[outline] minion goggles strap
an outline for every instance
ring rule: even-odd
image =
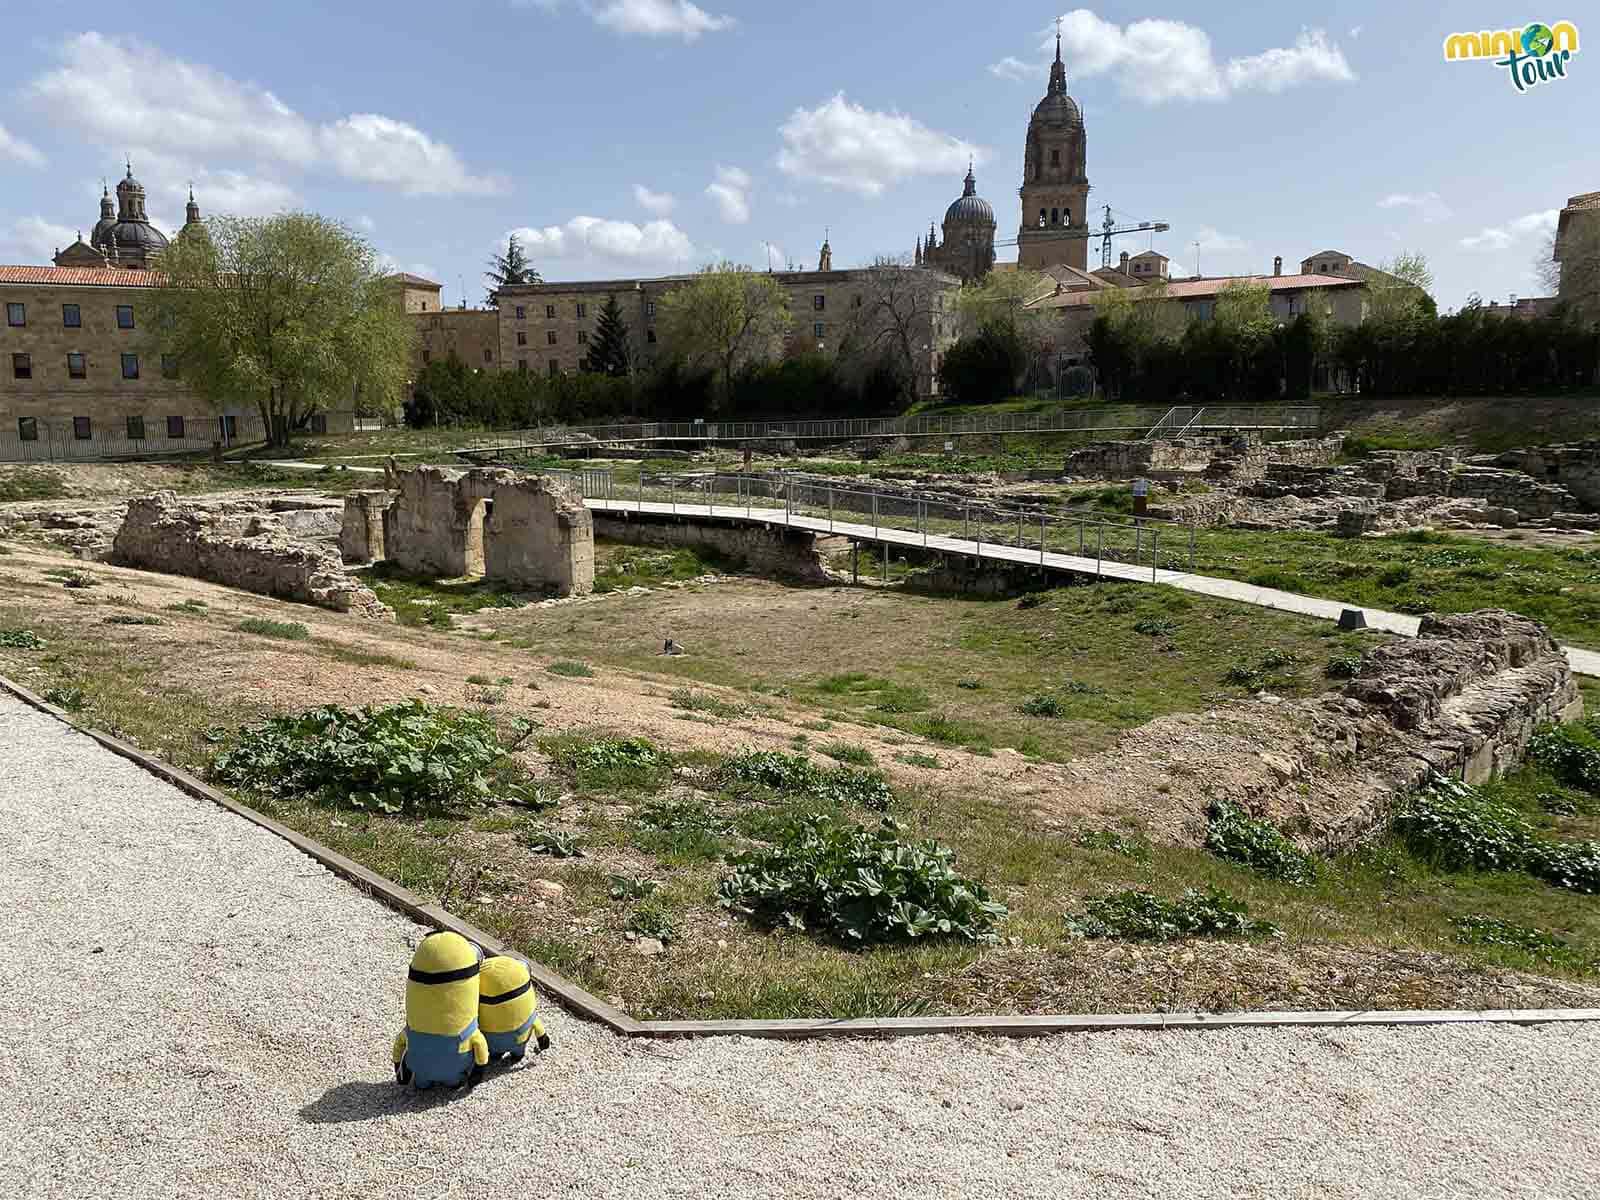
[[[531,978],[513,989],[495,996],[480,996],[480,1004],[491,1005],[505,1003],[515,999],[527,993],[532,987]]]
[[[449,971],[439,972],[426,972],[411,966],[408,971],[408,980],[428,985],[456,982],[476,977],[480,971],[480,964],[476,962],[465,967]]]

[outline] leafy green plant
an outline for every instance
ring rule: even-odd
[[[1478,790],[1455,778],[1433,775],[1425,786],[1402,802],[1393,821],[1397,833],[1413,855],[1441,870],[1519,870],[1526,864],[1528,851],[1535,837],[1532,827],[1515,808],[1486,799]]]
[[[46,642],[30,630],[17,628],[0,628],[0,648],[25,649],[33,650],[45,648]]]
[[[671,707],[689,712],[704,713],[727,719],[734,719],[745,716],[747,711],[744,707],[721,699],[706,693],[697,692],[689,688],[678,688],[671,693],[669,701]]]
[[[1279,648],[1270,648],[1261,655],[1259,662],[1261,669],[1266,671],[1275,670],[1294,664],[1297,660],[1295,655]]]
[[[1331,656],[1324,669],[1325,676],[1331,679],[1351,679],[1356,677],[1359,673],[1363,657],[1358,653],[1349,653]]]
[[[1226,671],[1223,677],[1223,682],[1231,685],[1243,687],[1254,690],[1258,689],[1264,680],[1261,673],[1257,668],[1241,664],[1235,664]]]
[[[944,765],[934,756],[920,752],[910,751],[895,755],[896,761],[905,765],[928,769],[944,769]]]
[[[480,674],[474,674],[466,677],[465,682],[472,685],[489,686],[493,682],[488,676]]]
[[[984,685],[981,681],[971,678],[964,678],[957,681],[956,686],[965,690],[977,691],[983,689]]]
[[[723,835],[731,831],[729,823],[709,807],[703,800],[693,799],[656,801],[645,805],[636,812],[635,819],[641,824],[654,829],[674,831],[691,830]]]
[[[1142,838],[1128,835],[1112,830],[1081,830],[1075,839],[1078,846],[1086,849],[1108,851],[1141,862],[1149,861],[1151,854],[1150,844]]]
[[[1118,938],[1130,940],[1169,941],[1193,937],[1254,937],[1275,935],[1280,931],[1268,922],[1249,918],[1247,904],[1214,886],[1203,892],[1189,888],[1175,901],[1164,900],[1147,891],[1127,890],[1087,901],[1082,913],[1066,915],[1067,930],[1082,938]]]
[[[80,712],[87,704],[85,693],[81,688],[73,686],[52,686],[44,690],[41,695],[46,702],[69,712]]]
[[[1588,895],[1600,893],[1600,841],[1558,843],[1541,840],[1530,847],[1527,860],[1527,868],[1530,873],[1556,886]]]
[[[562,660],[550,664],[547,669],[550,673],[560,676],[576,678],[590,678],[594,677],[594,672],[587,664],[568,660]]]
[[[1271,878],[1302,886],[1309,885],[1316,878],[1316,864],[1312,856],[1301,850],[1276,827],[1268,821],[1250,816],[1231,801],[1218,799],[1212,802],[1208,811],[1207,849],[1218,856],[1247,866]]]
[[[607,876],[608,893],[613,900],[630,900],[643,899],[654,893],[659,886],[655,881],[621,874],[611,874]]]
[[[1175,633],[1178,627],[1176,622],[1168,619],[1156,618],[1145,618],[1134,623],[1133,630],[1140,634],[1153,637],[1169,637]]]
[[[653,790],[663,783],[671,765],[671,757],[645,738],[607,735],[592,736],[577,734],[566,734],[544,739],[539,745],[558,765],[569,771],[579,786],[591,790]]]
[[[583,857],[585,853],[580,839],[570,834],[549,830],[525,831],[517,840],[526,848],[535,853],[563,859]]]
[[[823,802],[847,806],[854,806],[878,812],[884,812],[893,805],[895,798],[893,790],[883,776],[877,772],[841,766],[830,770],[820,772],[807,790],[812,797]]]
[[[104,618],[102,624],[124,626],[157,626],[163,624],[162,620],[152,614],[116,614]]]
[[[877,830],[837,824],[815,816],[796,825],[772,848],[731,859],[731,870],[718,885],[718,903],[765,926],[815,932],[855,947],[925,938],[949,938],[978,942],[994,940],[994,924],[1007,914],[1004,906],[992,901],[982,884],[956,873],[953,851],[931,840],[918,842],[903,839],[899,825],[887,818]]]
[[[1535,959],[1553,966],[1593,970],[1596,965],[1594,958],[1581,952],[1562,939],[1542,930],[1519,925],[1483,914],[1472,914],[1453,918],[1450,923],[1456,928],[1456,941],[1461,944],[1519,951]]]
[[[634,908],[626,928],[642,936],[655,938],[665,944],[670,944],[678,935],[677,926],[671,914],[657,901],[646,900]]]
[[[431,706],[417,699],[402,704],[353,710],[327,705],[241,729],[234,746],[217,757],[211,769],[218,780],[270,797],[308,796],[321,802],[396,813],[432,812],[490,801],[501,791],[518,800],[527,781],[509,758],[493,723],[484,716]]]
[[[183,612],[193,614],[203,614],[207,608],[205,602],[195,599],[189,599],[184,601],[164,606],[167,611]]]
[[[63,587],[69,589],[83,589],[98,586],[100,581],[87,573],[82,571],[68,571],[61,577]]]
[[[283,622],[260,618],[247,618],[236,627],[239,631],[266,637],[284,640],[306,640],[310,635],[309,629],[303,624],[295,622]]]
[[[837,761],[862,767],[871,767],[875,765],[875,759],[871,752],[863,747],[841,741],[833,741],[820,746],[820,752]]]
[[[1058,697],[1047,695],[1034,695],[1019,706],[1019,710],[1025,715],[1049,719],[1058,719],[1064,717],[1067,712],[1066,706]]]
[[[1600,740],[1584,726],[1578,725],[1551,726],[1536,732],[1529,744],[1529,757],[1563,784],[1593,794],[1600,795]]]
[[[777,751],[749,751],[729,758],[721,768],[720,777],[723,785],[753,785],[792,795],[804,795],[826,803],[861,806],[878,812],[887,809],[894,802],[894,794],[886,780],[877,772],[842,766],[826,770],[820,769],[803,754],[788,754]]]
[[[1048,600],[1048,594],[1041,592],[1031,592],[1024,595],[1018,600],[1017,608],[1021,610],[1027,610],[1042,606]]]

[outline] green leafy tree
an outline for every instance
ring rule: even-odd
[[[528,258],[517,235],[513,233],[508,236],[507,248],[504,253],[492,256],[485,277],[495,285],[487,294],[487,302],[490,307],[498,307],[497,289],[506,286],[542,283],[541,276]]]
[[[312,213],[286,213],[266,218],[213,217],[206,223],[207,238],[177,238],[162,257],[154,338],[161,353],[175,355],[190,386],[213,405],[242,401],[257,405],[272,445],[283,446],[314,412],[355,404],[392,410],[397,407],[410,364],[415,336],[414,323],[398,304],[371,245],[343,224]]]
[[[972,404],[992,403],[1006,399],[1014,393],[1017,378],[1027,367],[1028,353],[1012,326],[1000,320],[981,328],[977,334],[960,340],[946,352],[939,368],[939,379],[942,393],[948,398],[961,403]]]
[[[630,375],[633,369],[633,353],[631,341],[621,308],[613,294],[607,300],[600,312],[596,329],[582,367],[584,371],[619,377]]]
[[[690,282],[665,293],[659,303],[659,324],[668,353],[691,370],[714,371],[723,404],[732,398],[736,373],[746,366],[772,361],[781,350],[783,335],[792,323],[787,293],[770,275],[757,273],[744,266],[726,262],[707,267]]]

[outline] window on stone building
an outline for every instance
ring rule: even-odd
[[[31,379],[32,375],[30,355],[25,353],[14,353],[12,357],[14,378],[22,380]]]
[[[1050,211],[1050,224],[1053,226],[1059,225],[1060,221],[1059,209],[1053,207]]]
[[[428,308],[428,304],[425,300],[420,302],[420,311],[426,312]]]
[[[546,313],[547,319],[555,319],[556,315],[556,306],[552,304],[546,306]]]
[[[131,329],[135,327],[134,322],[133,307],[128,305],[118,305],[116,309],[116,324],[119,329]]]
[[[556,330],[549,330],[547,333],[547,343],[550,345],[554,345],[558,344],[558,338]]]
[[[587,304],[580,302],[576,304],[576,314],[579,319],[585,318],[587,313]]]
[[[37,419],[33,417],[18,417],[18,436],[20,441],[38,441]]]
[[[825,323],[818,322],[814,324],[813,328],[814,336],[819,339],[823,338],[825,334]]]
[[[520,330],[516,332],[516,344],[519,346],[525,346],[527,343],[526,332]]]
[[[581,345],[586,345],[588,342],[588,333],[585,331],[578,331],[577,336],[577,343]]]
[[[1051,150],[1051,166],[1060,166],[1060,152],[1058,148]]]
[[[185,422],[182,416],[169,415],[166,419],[167,435],[168,439],[183,439],[185,435]]]
[[[493,359],[493,354],[492,350],[485,348],[483,352],[483,359],[486,364],[492,363]]]
[[[645,315],[649,318],[654,318],[656,314],[656,305],[653,300],[645,302]]]
[[[1047,210],[1042,207],[1039,211],[1038,225],[1042,228],[1046,226],[1047,222]]]
[[[86,379],[86,359],[84,354],[80,352],[70,352],[66,355],[69,378],[74,379]]]
[[[853,308],[859,308],[863,307],[863,295],[858,294],[853,297]]]
[[[125,423],[127,439],[136,441],[145,439],[144,417],[140,416],[128,416]]]
[[[648,344],[657,344],[657,334],[654,328],[646,330],[646,339]]]
[[[525,319],[526,314],[524,306],[519,305],[515,307],[515,315],[516,319],[521,320]]]
[[[422,352],[422,360],[425,366],[431,363],[431,351],[425,349]]]
[[[560,373],[560,365],[559,361],[555,359],[551,359],[548,363],[548,373],[550,377],[557,377]]]
[[[81,328],[81,312],[78,304],[62,304],[63,327],[70,328]]]
[[[137,354],[123,353],[121,357],[121,366],[122,378],[126,380],[137,380],[139,376],[139,362]]]
[[[73,420],[73,435],[76,440],[89,440],[92,435],[92,428],[91,419],[86,416],[75,416]]]
[[[517,366],[518,371],[522,373],[526,373],[528,369],[528,362],[526,358],[518,359]]]
[[[7,318],[7,326],[20,327],[25,326],[25,304],[12,302],[6,304]]]
[[[814,311],[825,311],[825,295],[821,294],[815,294],[813,300],[813,305]]]
[[[161,355],[161,374],[164,379],[174,380],[179,378],[179,366],[177,357],[173,355]]]

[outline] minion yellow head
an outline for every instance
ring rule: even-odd
[[[515,1032],[523,1026],[537,1009],[537,999],[526,963],[508,956],[493,955],[483,959],[479,985],[480,996],[478,1013],[479,1027],[486,1034]]]
[[[429,934],[419,943],[411,960],[406,991],[406,1025],[417,1032],[454,1037],[469,1027],[477,1017],[482,954],[478,947],[457,933],[446,931]]]

